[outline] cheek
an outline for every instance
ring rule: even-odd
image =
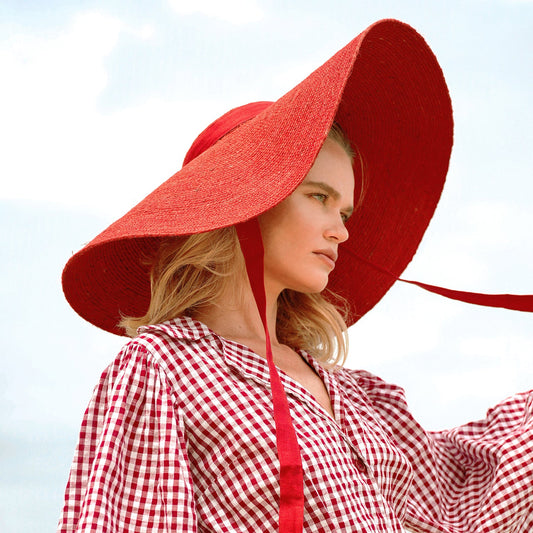
[[[320,216],[308,198],[301,196],[291,196],[270,210],[258,217],[266,256],[270,257],[277,256],[279,260],[290,257],[292,253],[305,246],[308,239],[310,229],[316,226],[318,217]]]
[[[290,197],[258,217],[259,224],[264,244],[267,246],[267,243],[281,239],[283,235],[287,233],[292,224],[292,216],[294,211],[291,206]]]

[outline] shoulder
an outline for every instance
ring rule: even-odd
[[[157,389],[160,394],[171,394],[174,398],[182,389],[187,391],[200,387],[217,364],[217,358],[221,360],[223,351],[217,348],[217,339],[207,327],[190,319],[177,319],[160,324],[139,328],[138,335],[127,342],[115,358],[103,372],[94,392],[100,400],[105,403],[111,400],[121,391],[136,395]]]
[[[394,384],[389,383],[380,377],[368,371],[359,369],[351,369],[343,367],[336,367],[333,371],[339,382],[339,384],[348,390],[355,389],[364,390],[368,395],[381,394],[384,392],[392,392],[403,391],[402,388]]]
[[[363,370],[357,370],[345,368],[336,368],[335,375],[340,387],[346,397],[353,399],[362,397],[376,408],[389,408],[394,407],[403,411],[408,411],[404,389],[394,384],[390,383],[370,372]]]
[[[137,336],[129,340],[123,347],[115,359],[104,372],[104,376],[111,380],[125,373],[155,372],[167,378],[173,379],[187,372],[187,368],[210,365],[221,354],[222,350],[214,333],[201,323],[185,317],[176,319],[155,325],[150,325],[139,328]]]
[[[187,317],[181,317],[159,324],[139,327],[138,334],[125,347],[125,351],[143,351],[149,359],[166,367],[171,361],[178,362],[185,357],[191,358],[214,357],[219,351],[216,335],[203,324]]]
[[[210,386],[211,382],[217,375],[224,376],[228,373],[224,340],[202,323],[187,317],[181,317],[159,324],[139,327],[138,335],[128,343],[127,351],[133,351],[142,352],[148,364],[157,366],[159,372],[165,379],[172,390],[177,391]]]

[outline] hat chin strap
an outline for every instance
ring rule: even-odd
[[[275,365],[274,365],[266,315],[266,297],[264,283],[264,251],[260,229],[257,217],[235,226],[244,258],[248,277],[265,332],[266,354],[272,395],[278,457],[280,462],[280,488],[279,533],[301,533],[303,526],[304,497],[303,492],[303,472],[300,451],[285,392]],[[353,253],[349,252],[356,259],[397,280],[412,284],[445,297],[473,304],[492,307],[499,307],[515,310],[533,312],[533,295],[487,294],[454,290],[400,278],[389,271]]]
[[[285,392],[275,365],[274,365],[266,315],[266,297],[264,283],[264,251],[258,220],[255,218],[236,225],[237,234],[244,257],[248,276],[264,329],[266,342],[266,352],[272,396],[276,436],[277,452],[280,463],[280,480],[279,533],[300,533],[303,529],[303,514],[304,506],[303,483],[303,472],[300,451]]]

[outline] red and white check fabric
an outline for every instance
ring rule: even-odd
[[[102,376],[86,412],[67,488],[58,531],[65,532],[276,532],[278,516],[278,464],[266,361],[243,345],[221,338],[202,324],[186,317],[155,326],[141,328],[139,336],[128,343]],[[280,371],[301,449],[305,483],[305,532],[341,532],[388,533],[404,531],[462,533],[504,533],[533,531],[533,393],[514,396],[488,412],[487,419],[444,432],[425,432],[410,415],[402,390],[366,372],[343,369],[334,372],[322,369],[308,354],[301,354],[323,379],[331,398],[335,421],[299,383]]]

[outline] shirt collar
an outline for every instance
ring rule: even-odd
[[[204,324],[187,316],[179,317],[159,324],[153,325],[142,326],[138,328],[137,333],[139,335],[143,333],[163,333],[171,338],[190,341],[196,341],[206,337],[217,335]]]
[[[201,322],[185,316],[176,318],[156,325],[141,326],[138,330],[137,334],[148,333],[162,333],[170,338],[196,342],[203,340],[211,344],[216,351],[220,352],[226,365],[238,374],[263,386],[270,388],[268,364],[266,360],[246,346],[234,341],[222,337]],[[337,381],[330,371],[326,370],[313,356],[304,351],[299,351],[300,355],[315,370],[325,383],[334,406],[339,400],[339,394]],[[310,393],[282,371],[278,369],[282,383],[286,392],[309,402]]]
[[[222,337],[200,321],[185,316],[180,317],[155,325],[142,326],[137,330],[137,334],[153,333],[164,334],[172,339],[190,341],[199,341],[204,340],[213,344],[216,351],[220,352],[226,364],[244,376],[269,383],[268,367],[265,359],[254,352],[246,346],[234,341]]]

